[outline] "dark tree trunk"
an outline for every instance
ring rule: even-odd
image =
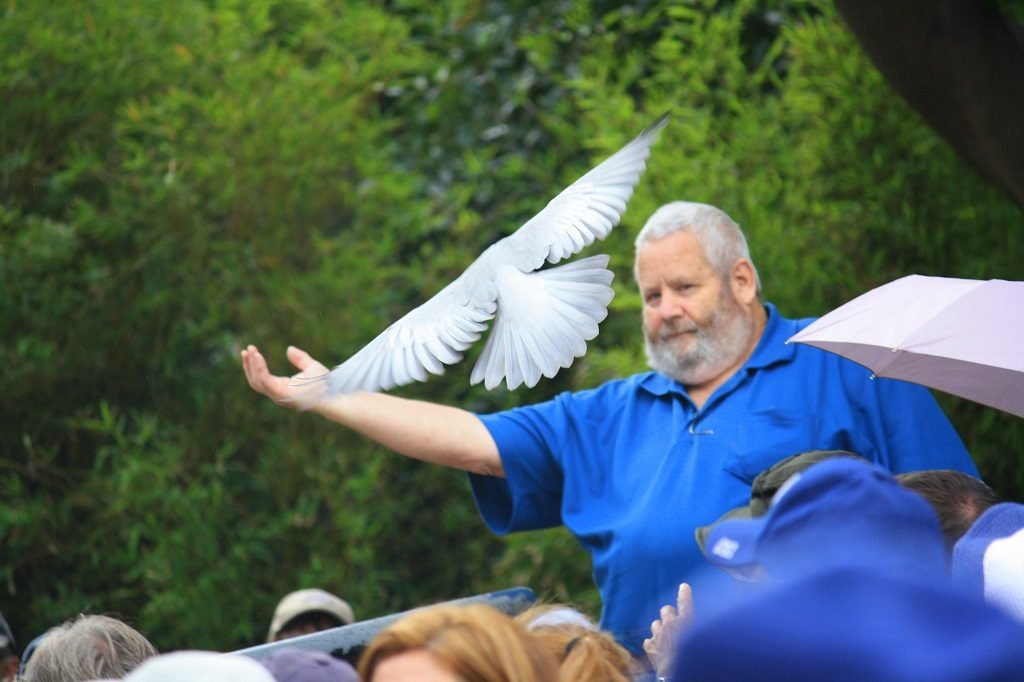
[[[898,93],[967,161],[1024,207],[1024,24],[1003,13],[996,2],[983,0],[836,0],[837,8],[871,59]]]

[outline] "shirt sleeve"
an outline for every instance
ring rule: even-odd
[[[475,502],[484,520],[493,532],[500,535],[515,531],[553,527],[562,524],[561,510],[563,486],[563,469],[559,456],[565,443],[569,413],[570,394],[564,394],[552,401],[479,417],[496,442],[506,478],[474,474],[469,475]]]

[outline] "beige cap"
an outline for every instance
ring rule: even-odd
[[[321,589],[311,588],[300,590],[290,593],[281,599],[275,610],[268,633],[267,641],[271,642],[278,633],[289,621],[303,614],[313,612],[323,612],[331,615],[340,620],[343,625],[351,624],[356,620],[352,608],[346,601]]]

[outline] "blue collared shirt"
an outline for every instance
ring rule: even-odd
[[[682,385],[662,374],[650,372],[608,382],[595,389],[562,394],[547,402],[480,417],[497,444],[507,478],[470,475],[475,500],[487,525],[497,534],[565,525],[592,555],[595,580],[603,600],[602,625],[636,654],[662,604],[674,604],[679,582],[690,580],[706,563],[694,538],[694,528],[713,522],[727,510],[747,504],[753,478],[774,463],[793,454],[815,449],[843,449],[858,453],[894,472],[943,468],[978,474],[958,435],[925,387],[872,377],[868,369],[830,353],[785,340],[814,320],[788,320],[767,303],[768,320],[762,337],[750,359],[697,409]]]

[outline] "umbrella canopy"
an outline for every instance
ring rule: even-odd
[[[807,344],[841,355],[869,368],[876,376],[907,380],[1024,417],[1024,282],[997,280],[977,280],[910,275],[873,289],[822,317],[786,341]]]

